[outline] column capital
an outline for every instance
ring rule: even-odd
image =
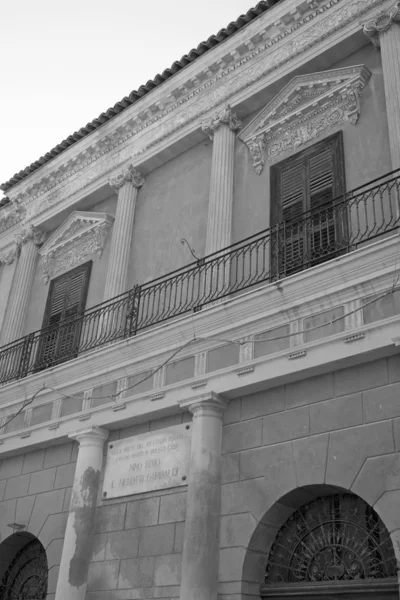
[[[188,410],[192,413],[194,418],[205,416],[215,417],[221,419],[226,408],[229,402],[214,392],[209,392],[192,398],[190,399],[179,402],[180,407]]]
[[[130,164],[126,167],[119,173],[115,176],[109,179],[109,185],[117,190],[119,190],[125,183],[130,182],[134,187],[139,188],[144,185],[145,179],[143,175]]]
[[[18,248],[19,248],[29,240],[33,241],[36,246],[40,246],[44,241],[45,237],[45,233],[36,227],[32,225],[27,225],[29,226],[24,227],[20,232],[15,235],[15,242]]]
[[[389,30],[394,22],[400,23],[400,0],[398,0],[393,7],[386,11],[381,12],[374,18],[363,24],[363,31],[377,49],[380,47],[380,34]]]
[[[238,117],[236,113],[233,113],[230,105],[228,105],[220,111],[216,112],[214,116],[202,123],[201,127],[204,132],[212,139],[216,130],[223,124],[227,125],[231,131],[235,131],[241,128],[242,124]]]
[[[80,447],[89,447],[87,446],[103,447],[105,441],[109,435],[109,431],[103,428],[96,426],[91,426],[89,427],[83,428],[69,434],[68,437],[75,440],[79,442]]]

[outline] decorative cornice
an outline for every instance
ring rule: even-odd
[[[127,182],[131,183],[134,187],[139,188],[143,186],[145,182],[145,179],[142,174],[138,171],[130,164],[129,166],[123,169],[120,173],[109,179],[109,185],[117,190],[118,190]]]
[[[246,28],[246,35],[238,33],[235,38],[242,51],[232,51],[222,58],[217,54],[216,59],[203,68],[201,79],[194,76],[191,68],[187,84],[183,83],[175,90],[165,86],[166,95],[161,96],[161,90],[142,99],[140,117],[135,114],[122,122],[119,118],[115,122],[115,129],[100,138],[98,132],[90,148],[81,144],[82,150],[78,152],[79,145],[75,146],[75,154],[67,153],[63,164],[55,164],[52,172],[41,178],[37,174],[18,186],[19,190],[13,199],[17,199],[26,204],[30,203],[29,218],[36,217],[71,195],[102,174],[116,167],[126,160],[138,157],[210,112],[211,106],[227,104],[236,93],[243,91],[297,56],[320,44],[350,23],[358,20],[381,5],[386,0],[328,0],[327,2],[307,3],[306,10],[291,10],[272,27],[264,18]],[[129,139],[142,133],[146,133],[146,138],[137,140],[135,153],[130,146]],[[248,41],[250,26],[255,41]],[[221,85],[222,81],[229,78],[229,84]],[[77,177],[85,169],[87,174]],[[305,36],[301,29],[307,28]],[[71,184],[64,186],[70,178]],[[187,103],[186,110],[180,110]]]
[[[382,11],[373,19],[364,23],[363,28],[364,33],[371,41],[376,49],[380,48],[380,34],[389,30],[393,23],[396,22],[400,23],[400,1],[397,1],[393,7],[387,11]]]
[[[272,160],[286,152],[294,150],[317,137],[327,129],[346,120],[356,125],[360,112],[360,100],[363,89],[372,73],[363,65],[344,68],[297,76],[246,126],[238,136],[247,146],[253,159],[253,165],[258,175],[262,172],[265,160]]]
[[[45,284],[55,274],[63,270],[72,268],[87,258],[95,254],[101,257],[109,230],[114,218],[105,213],[87,212],[74,211],[62,225],[56,230],[39,251],[42,261],[43,277]]]
[[[236,113],[233,113],[230,105],[227,105],[225,108],[217,112],[214,116],[207,120],[202,123],[201,127],[204,132],[208,135],[210,139],[213,139],[215,131],[220,128],[221,124],[227,125],[231,131],[235,131],[239,130],[242,126],[242,124],[238,117]]]

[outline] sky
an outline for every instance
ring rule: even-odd
[[[5,182],[50,150],[64,139],[166,68],[211,35],[217,32],[257,3],[257,0],[202,0],[196,3],[185,0],[106,0],[8,0],[0,4],[0,183]]]

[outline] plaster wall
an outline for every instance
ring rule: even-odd
[[[375,509],[390,532],[397,558],[400,554],[400,515],[398,509],[400,502],[400,405],[398,401],[400,386],[400,354],[395,356],[328,373],[233,400],[226,411],[224,418],[222,475],[223,479],[220,542],[220,593],[222,597],[237,600],[258,595],[259,586],[263,581],[269,550],[279,529],[294,510],[314,497],[337,489],[350,491],[362,498]]]
[[[355,126],[346,122],[337,127],[325,131],[321,137],[291,153],[283,155],[271,163],[266,162],[261,175],[257,175],[252,165],[252,160],[248,149],[240,140],[236,141],[233,222],[233,241],[238,241],[269,226],[270,214],[270,166],[275,163],[303,149],[341,129],[343,130],[346,184],[346,191],[351,190],[391,171],[391,163],[383,77],[380,53],[376,52],[371,43],[355,53],[327,68],[340,68],[353,65],[365,64],[373,74],[365,87],[361,101],[361,111],[359,121]],[[265,94],[265,106],[280,91],[274,88],[273,92]],[[260,111],[257,111],[244,120],[244,125],[248,124]],[[286,85],[290,79],[281,84]]]
[[[41,328],[49,289],[50,283],[45,284],[43,280],[43,272],[40,261],[38,258],[36,269],[28,311],[25,326],[25,335]],[[90,256],[84,259],[81,264],[91,259],[93,262],[87,297],[86,308],[94,306],[102,301],[112,236],[113,226],[109,231],[101,258],[96,255]],[[92,212],[103,212],[113,216],[115,215],[117,200],[116,195],[112,195],[107,199],[95,205],[91,209]],[[69,269],[55,274],[56,277]],[[54,232],[50,232],[48,236]]]
[[[49,572],[48,591],[47,600],[54,600],[59,567],[75,469],[78,446],[76,443],[67,443],[3,459],[0,464],[0,543],[13,534],[13,530],[7,525],[15,522],[26,526],[24,530],[38,538],[46,550]]]
[[[199,257],[204,254],[212,149],[211,141],[205,140],[147,175],[145,184],[139,193],[136,207],[128,285],[141,284],[188,264],[194,260],[188,249],[180,243],[181,238],[186,238]]]

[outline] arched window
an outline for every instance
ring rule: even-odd
[[[22,547],[18,552],[10,564],[4,576],[0,586],[1,594],[1,600],[45,600],[47,595],[48,573],[47,559],[45,550],[39,540],[34,539]]]
[[[338,494],[318,498],[296,511],[279,531],[270,552],[267,568],[264,590],[268,590],[268,585],[285,584],[290,592],[290,585],[301,584],[336,584],[370,580],[386,580],[396,575],[396,560],[391,540],[388,531],[375,511],[360,498],[349,494]]]

